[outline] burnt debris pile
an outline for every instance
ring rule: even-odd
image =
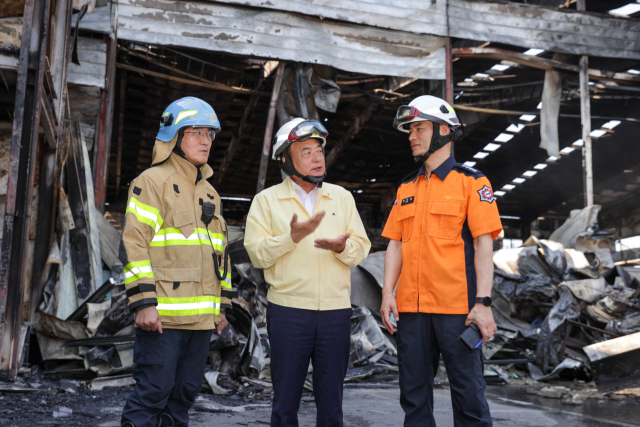
[[[640,271],[622,262],[615,263],[612,255],[613,231],[598,229],[597,217],[600,207],[596,205],[572,212],[568,220],[545,241],[531,236],[520,248],[499,250],[494,253],[493,311],[498,330],[494,338],[484,345],[485,365],[509,365],[516,368],[511,375],[503,369],[493,371],[491,382],[508,381],[524,373],[541,382],[555,378],[595,381],[600,391],[609,391],[629,387],[640,383],[640,369],[632,360],[640,355]]]

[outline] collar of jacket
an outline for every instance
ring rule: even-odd
[[[457,163],[453,155],[452,154],[449,158],[444,161],[436,168],[431,172],[434,174],[443,181],[444,181],[453,168]],[[423,175],[427,176],[425,164],[423,163],[414,180],[414,182],[416,181],[418,176]]]
[[[189,181],[195,184],[197,177],[198,172],[197,167],[188,161],[177,154],[172,152],[169,158],[169,162],[174,166],[179,173],[185,177]],[[213,174],[213,170],[209,165],[205,163],[200,168],[202,175],[202,179],[205,180],[209,179]]]
[[[294,190],[289,176],[287,176],[283,182],[278,185],[278,189],[277,193],[279,199],[297,198],[297,195]],[[318,193],[321,197],[325,196],[329,198],[329,199],[333,199],[332,193],[331,186],[324,185],[318,189]]]

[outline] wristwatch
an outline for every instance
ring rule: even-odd
[[[477,297],[475,301],[477,302],[475,303],[480,303],[486,306],[487,307],[491,307],[492,303],[492,299],[489,297]]]

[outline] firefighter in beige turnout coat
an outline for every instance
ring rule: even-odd
[[[164,425],[188,426],[188,413],[201,386],[212,332],[218,326],[218,333],[227,325],[223,310],[229,307],[235,292],[231,284],[231,268],[229,263],[225,274],[223,254],[226,244],[226,224],[221,215],[221,202],[218,194],[207,181],[214,173],[206,162],[213,139],[221,127],[212,107],[198,98],[186,97],[172,103],[163,115],[153,152],[152,166],[131,183],[120,254],[125,270],[125,281],[130,310],[135,313],[136,329],[133,376],[136,381],[135,390],[128,399],[122,415],[122,426],[149,427]],[[203,222],[203,207],[206,203],[215,205],[215,214],[209,216],[210,223]],[[219,260],[219,272],[216,276],[213,253]]]

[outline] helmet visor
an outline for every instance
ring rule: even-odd
[[[434,123],[456,126],[459,124],[457,117],[451,117],[448,121],[436,115],[446,113],[441,110],[446,107],[448,111],[454,112],[452,108],[443,105],[440,109],[433,109],[429,110],[425,113],[412,106],[405,105],[398,108],[393,124],[394,128],[401,130],[403,126],[413,121],[417,117],[418,117],[426,121],[430,121]],[[406,128],[404,131],[409,132]]]
[[[297,141],[302,141],[307,139],[316,137],[321,138],[326,141],[326,139],[329,133],[323,125],[318,120],[305,120],[297,125],[287,134],[283,134],[274,136],[274,144],[281,143],[288,140],[289,144],[282,145],[285,149],[290,143]],[[278,152],[282,152],[281,148]]]
[[[328,132],[324,126],[318,121],[314,120],[308,120],[300,123],[293,128],[289,134],[288,138],[291,142],[303,140],[313,137],[319,137],[324,139],[328,136]]]
[[[397,128],[410,121],[416,117],[421,115],[420,111],[416,108],[408,105],[404,105],[399,107],[396,113],[393,124],[395,128]]]

